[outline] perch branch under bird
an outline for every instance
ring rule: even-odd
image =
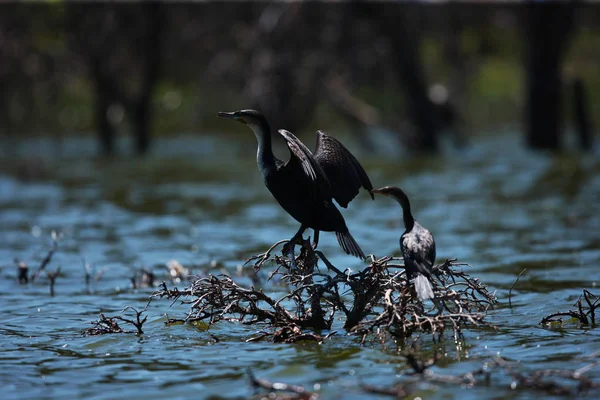
[[[429,314],[424,304],[410,287],[403,264],[393,257],[372,258],[370,265],[359,271],[343,270],[334,266],[320,251],[315,251],[309,240],[303,240],[301,250],[294,263],[283,250],[280,256],[272,249],[252,259],[256,273],[264,273],[268,265],[273,266],[268,272],[270,277],[288,285],[288,291],[276,297],[254,287],[244,287],[225,274],[192,279],[189,287],[182,289],[169,289],[164,282],[151,298],[165,298],[189,306],[185,321],[206,321],[209,325],[225,320],[252,325],[261,324],[275,330],[271,333],[260,334],[257,340],[267,337],[286,341],[309,340],[321,341],[329,338],[306,333],[306,329],[331,329],[338,313],[343,313],[343,329],[364,339],[374,334],[378,339],[405,337],[418,333],[428,332],[439,337],[448,329],[456,339],[463,338],[463,329],[488,324],[485,318],[487,311],[495,305],[496,299],[478,279],[470,277],[462,268],[467,265],[451,259],[433,267],[431,273],[439,282],[434,289],[437,313]],[[322,271],[317,266],[322,263],[326,270]]]

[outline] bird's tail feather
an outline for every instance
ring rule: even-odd
[[[347,254],[352,255],[363,260],[366,258],[363,252],[352,236],[349,232],[336,232],[337,239],[340,246]]]
[[[421,301],[434,298],[434,295],[431,283],[427,277],[420,273],[417,273],[415,277],[412,281],[414,284],[416,293],[418,297]]]

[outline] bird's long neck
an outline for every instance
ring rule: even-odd
[[[257,139],[258,144],[257,155],[257,162],[258,166],[261,171],[267,170],[275,167],[275,158],[272,149],[271,134],[269,125],[266,121],[262,121],[256,124],[249,124]]]
[[[412,230],[414,226],[415,222],[411,212],[411,208],[409,200],[407,196],[404,192],[400,190],[400,191],[396,192],[392,195],[396,201],[400,204],[403,210],[403,217],[405,228],[407,232]]]

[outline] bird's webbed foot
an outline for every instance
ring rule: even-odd
[[[290,266],[292,270],[296,271],[300,270],[296,262],[295,249],[295,245],[298,244],[302,245],[302,241],[303,239],[301,235],[296,235],[288,241],[282,248],[282,253],[290,259]]]

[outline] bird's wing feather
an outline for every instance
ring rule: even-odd
[[[315,184],[310,186],[316,189],[315,196],[320,195],[330,199],[331,197],[331,188],[326,174],[320,164],[315,159],[311,152],[297,137],[290,132],[282,129],[281,128],[278,132],[283,136],[290,151],[291,156],[289,161],[286,166],[296,163],[300,164],[307,178]]]
[[[358,193],[361,186],[369,191],[373,189],[372,185],[366,173],[361,165],[358,161],[345,147],[341,142],[321,131],[317,131],[317,144],[314,154],[314,158],[323,169],[330,183],[332,190],[332,194],[335,199],[344,209],[348,204]]]
[[[435,264],[436,254],[436,246],[434,240],[429,248],[428,254],[428,258],[430,261],[431,265]]]

